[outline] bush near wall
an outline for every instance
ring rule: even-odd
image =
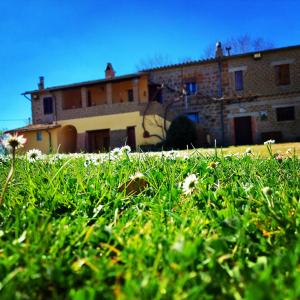
[[[165,147],[167,148],[178,149],[185,149],[188,147],[193,147],[195,144],[197,140],[197,132],[195,124],[187,117],[183,115],[181,115],[174,119],[171,124],[167,132],[166,140],[165,143]]]

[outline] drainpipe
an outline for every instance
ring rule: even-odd
[[[52,146],[52,140],[51,131],[50,133],[49,128],[47,128],[46,131],[48,133],[49,139],[49,153],[52,153],[52,149],[53,151]]]
[[[54,93],[50,91],[50,95],[52,96],[54,104],[54,123],[57,124],[57,101],[55,93]]]
[[[221,131],[221,144],[223,147],[225,138],[224,123],[224,102],[222,96],[223,98],[222,81],[222,63],[223,53],[222,49],[221,42],[217,42],[216,47],[216,52],[215,56],[217,60],[218,66],[218,97],[220,100],[220,111]]]

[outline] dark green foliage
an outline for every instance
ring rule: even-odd
[[[171,149],[185,149],[188,147],[190,148],[194,146],[196,142],[197,138],[196,126],[195,125],[187,116],[181,115],[174,119],[171,124],[167,132],[166,140],[165,143],[165,147]]]

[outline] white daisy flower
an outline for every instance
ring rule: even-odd
[[[94,164],[92,165],[98,166],[102,164],[103,162],[103,161],[102,157],[98,156],[99,157],[93,157],[91,160],[91,162]]]
[[[184,182],[182,184],[182,188],[183,192],[185,195],[192,194],[192,193],[195,189],[196,186],[198,182],[198,179],[196,175],[194,174],[190,174],[189,176],[185,178]]]
[[[219,163],[220,162],[216,162],[212,161],[214,162],[210,162],[207,168],[208,169],[216,169],[218,167]]]
[[[117,147],[112,150],[110,151],[112,152],[110,152],[112,156],[116,156],[120,155],[120,148]]]
[[[89,158],[87,158],[84,163],[84,167],[88,167],[92,162],[93,161]]]
[[[171,249],[179,252],[183,252],[182,251],[184,247],[185,241],[184,236],[180,235],[179,235],[174,242],[171,247]]]
[[[22,147],[23,147],[27,140],[26,139],[23,135],[18,135],[17,133],[13,135],[9,134],[7,134],[5,138],[2,141],[3,146],[8,150],[18,149]]]
[[[267,187],[262,188],[262,191],[265,196],[270,196],[272,193],[272,189],[270,187],[266,186]]]
[[[103,207],[103,205],[99,204],[101,205],[99,205],[93,209],[93,214],[94,212],[93,218],[97,216],[102,209]]]
[[[252,150],[249,146],[245,151],[245,154],[248,155],[249,155],[253,154]]]
[[[275,140],[270,140],[272,139],[266,141],[265,140],[264,145],[274,144],[275,142]]]
[[[119,149],[120,154],[128,154],[132,151],[131,150],[130,146],[126,145],[122,147]]]
[[[28,160],[28,161],[33,162],[37,160],[41,159],[43,154],[42,153],[39,149],[32,149],[28,151],[26,155]]]
[[[132,175],[129,177],[131,181],[132,179],[132,181],[138,178],[143,178],[145,175],[142,173],[138,171],[139,172],[137,172],[133,175]]]

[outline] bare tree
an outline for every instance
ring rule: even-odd
[[[168,54],[156,54],[151,57],[145,58],[146,59],[141,59],[136,65],[136,69],[139,71],[149,69],[163,66],[172,64],[174,63]]]
[[[229,51],[231,55],[237,54],[240,54],[255,51],[260,51],[274,48],[274,44],[271,42],[261,37],[253,38],[248,34],[244,34],[236,37],[232,37],[222,42],[222,46],[224,54],[228,54]],[[215,43],[211,43],[204,49],[202,57],[207,58],[214,57],[215,53]]]
[[[136,68],[138,71],[160,67],[174,64],[187,63],[188,63],[194,60],[193,58],[186,56],[188,57],[183,57],[176,60],[176,61],[172,59],[169,55],[156,54],[155,56],[149,57],[145,59],[141,59],[137,65],[136,63]]]

